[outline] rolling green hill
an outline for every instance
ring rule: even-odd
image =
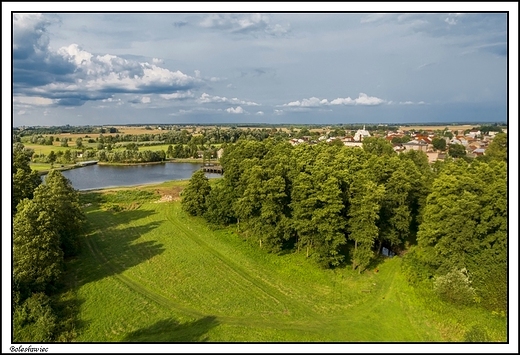
[[[134,193],[106,195],[104,204],[93,198],[94,194],[84,195],[93,204],[85,208],[88,221],[88,234],[84,237],[81,255],[67,263],[66,283],[72,289],[60,297],[73,299],[78,311],[75,341],[84,342],[295,342],[417,342],[464,341],[464,334],[476,324],[482,324],[493,341],[506,341],[505,318],[494,317],[475,307],[458,308],[429,299],[429,292],[411,288],[400,273],[401,258],[382,259],[378,265],[360,275],[349,267],[332,270],[321,269],[302,253],[269,254],[250,242],[232,227],[219,229],[208,226],[203,219],[190,217],[182,211],[179,201],[157,203],[160,198],[159,193],[139,200]],[[146,187],[151,191],[157,191],[156,187]]]

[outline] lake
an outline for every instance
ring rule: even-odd
[[[98,189],[110,187],[131,186],[154,183],[159,183],[171,180],[186,180],[191,178],[192,174],[201,168],[201,164],[195,163],[166,163],[161,164],[122,166],[93,165],[61,172],[65,177],[71,181],[73,187],[78,190],[83,190]],[[221,177],[221,174],[206,173],[207,178]]]

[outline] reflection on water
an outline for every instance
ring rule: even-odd
[[[95,165],[64,171],[63,175],[71,181],[74,188],[80,190],[96,189],[110,187],[139,185],[153,183],[159,183],[171,180],[185,180],[190,178],[194,172],[200,169],[202,165],[195,163],[165,163],[163,164],[124,166],[117,166]],[[221,177],[222,175],[218,174],[206,173],[207,178]]]

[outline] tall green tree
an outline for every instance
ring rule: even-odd
[[[30,157],[21,143],[18,143],[13,146],[13,153],[12,184],[13,188],[12,203],[12,214],[15,214],[18,203],[25,198],[32,199],[34,191],[41,183],[41,179],[38,173],[30,168],[29,161],[30,163]]]
[[[294,179],[292,191],[292,199],[290,205],[292,209],[292,222],[298,237],[297,246],[306,249],[307,255],[311,252],[317,261],[324,267],[337,266],[342,262],[344,257],[339,248],[346,243],[345,230],[345,206],[341,179],[336,174],[340,166],[336,160],[337,153],[346,148],[319,144],[311,148],[302,149],[304,154],[299,154],[298,161],[295,168],[299,171]],[[311,157],[305,153],[310,153]]]
[[[394,150],[392,144],[384,138],[374,137],[368,137],[363,139],[363,149],[368,152],[374,154],[378,156],[382,156],[384,155],[389,156],[397,154]]]
[[[211,190],[208,180],[203,171],[199,170],[200,171],[195,172],[190,179],[188,186],[183,190],[182,195],[182,207],[185,211],[191,215],[196,216],[202,216],[206,211],[206,199],[209,194]]]
[[[67,150],[66,150],[63,156],[63,162],[66,163],[70,163],[72,160],[72,155],[70,149],[69,149]]]
[[[167,149],[167,150],[166,154],[168,158],[170,158],[174,157],[174,150],[172,145],[170,144]]]
[[[233,207],[233,190],[224,180],[220,180],[212,187],[210,192],[206,198],[206,211],[204,215],[205,218],[208,222],[219,225],[228,225],[236,222],[236,216]]]
[[[85,216],[79,203],[79,193],[73,188],[71,182],[59,171],[53,170],[48,173],[45,179],[45,184],[38,187],[35,191],[33,201],[44,208],[52,217],[55,223],[60,240],[60,247],[63,251],[65,256],[72,256],[77,254],[79,247],[79,239],[85,220]]]
[[[25,148],[23,144],[18,142],[18,143],[13,144],[12,159],[13,159],[12,164],[12,173],[14,174],[19,169],[25,170],[28,172],[31,170],[29,165],[31,157],[34,152],[33,150],[29,150]]]
[[[25,299],[30,292],[44,292],[57,281],[61,274],[63,258],[63,252],[60,247],[60,239],[56,223],[51,213],[45,210],[45,208],[32,200],[24,199],[20,203],[16,214],[13,221],[13,275],[14,281],[21,293],[26,296],[21,298]]]
[[[52,166],[57,159],[57,156],[55,152],[53,151],[51,151],[48,155],[47,159],[48,161],[51,165]]]
[[[484,154],[491,159],[507,162],[507,135],[504,133],[500,133],[495,136],[493,140],[489,145]]]
[[[451,157],[456,158],[461,158],[465,156],[466,156],[466,151],[464,146],[460,144],[450,144],[448,149],[448,153]]]
[[[76,147],[78,148],[82,148],[83,146],[83,139],[80,137],[76,139]]]
[[[429,269],[432,276],[444,276],[457,270],[467,269],[469,276],[474,282],[475,288],[485,306],[505,311],[507,290],[506,274],[507,266],[507,165],[503,162],[493,162],[489,164],[475,161],[470,164],[462,161],[448,163],[435,180],[425,208],[423,222],[420,226],[417,239],[418,245],[417,255]]]
[[[432,144],[435,149],[443,151],[445,150],[447,146],[446,141],[445,139],[437,137],[436,137],[432,139]]]
[[[381,203],[384,193],[384,186],[379,186],[364,173],[359,173],[355,181],[350,190],[351,198],[351,202],[348,214],[349,218],[347,224],[348,225],[349,239],[354,240],[354,249],[352,257],[352,263],[353,269],[358,268],[360,273],[369,265],[374,256],[373,250],[374,244],[378,237],[379,231],[377,224]]]

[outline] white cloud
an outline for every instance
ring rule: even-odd
[[[224,111],[221,109],[214,109],[199,107],[193,107],[195,108],[187,109],[180,109],[175,113],[171,113],[167,115],[172,116],[177,116],[186,115],[190,114],[203,112],[206,113],[221,113]]]
[[[185,92],[184,91],[172,93],[173,94],[160,94],[159,96],[164,99],[169,100],[181,99],[190,98],[194,97],[194,94],[189,90]]]
[[[264,115],[264,112],[263,111],[259,111],[255,114],[258,115]]]
[[[13,97],[13,103],[18,104],[32,105],[39,106],[45,106],[52,105],[56,103],[56,100],[40,97],[34,96],[36,97],[25,97],[22,96],[18,97]]]
[[[234,114],[241,114],[246,112],[241,108],[243,107],[238,106],[235,108],[231,108],[233,107],[226,109],[226,112]]]
[[[308,99],[304,99],[301,101],[295,101],[284,105],[282,106],[295,107],[318,107],[322,105],[327,105],[328,103],[327,99],[321,100],[316,97],[312,97]]]
[[[21,110],[17,112],[17,115],[23,115],[27,112],[25,110]]]
[[[147,96],[141,98],[141,102],[147,104],[145,103],[149,103],[151,102],[151,98]]]
[[[251,106],[259,106],[259,104],[254,102],[250,101],[239,100],[238,98],[232,98],[230,99],[225,97],[215,96],[210,95],[206,93],[203,93],[199,99],[198,98],[199,103],[224,103],[237,104]]]
[[[103,102],[110,102],[108,103],[114,102],[121,103],[122,101],[122,100],[118,98],[119,99],[116,99],[111,97],[106,99],[100,100]]]
[[[179,71],[174,71],[152,64],[129,60],[111,54],[95,55],[82,49],[75,43],[68,46],[64,46],[53,52],[47,47],[47,54],[36,57],[43,65],[48,55],[52,58],[56,66],[68,65],[69,74],[65,81],[58,79],[37,85],[27,85],[19,87],[17,91],[27,96],[36,96],[48,99],[41,104],[54,104],[68,106],[78,106],[89,100],[98,100],[107,99],[118,93],[141,93],[146,94],[187,90],[199,84],[198,80]],[[59,63],[56,58],[61,58]],[[157,63],[159,60],[151,60]],[[39,67],[34,64],[34,68]]]
[[[330,104],[333,105],[352,105],[356,102],[349,97],[346,98],[337,98],[331,101]]]
[[[152,63],[155,64],[163,64],[164,61],[162,59],[156,58],[152,58]]]
[[[457,23],[456,19],[448,17],[448,19],[447,17],[444,21],[449,25],[456,25]]]
[[[73,62],[78,66],[83,65],[87,65],[91,64],[91,59],[93,56],[92,54],[86,51],[81,50],[77,44],[72,44],[67,47],[62,47],[58,49],[57,53],[63,57]],[[110,56],[106,55],[99,58],[101,62],[109,63],[110,58],[117,58],[114,56]]]
[[[426,102],[422,101],[417,102],[409,101],[405,101],[403,102],[399,102],[400,105],[423,105],[427,104]]]
[[[194,70],[195,76],[196,78],[200,78],[200,74],[201,74],[200,70]]]
[[[227,102],[228,100],[227,98],[223,97],[216,96],[212,96],[206,93],[203,93],[199,99],[197,100],[201,103],[223,102]]]
[[[354,99],[356,105],[377,105],[381,104],[385,102],[385,100],[375,97],[371,97],[366,94],[362,93],[360,93],[358,98]]]
[[[451,26],[455,25],[458,23],[457,18],[462,16],[465,14],[459,13],[450,13],[447,18],[445,18],[444,22]]]
[[[345,98],[337,98],[329,102],[327,99],[320,99],[316,97],[312,97],[308,99],[304,99],[301,101],[294,101],[287,104],[281,106],[288,107],[319,107],[331,105],[378,105],[382,104],[387,101],[376,97],[369,96],[363,93],[360,93],[358,98],[354,99],[349,97]]]

